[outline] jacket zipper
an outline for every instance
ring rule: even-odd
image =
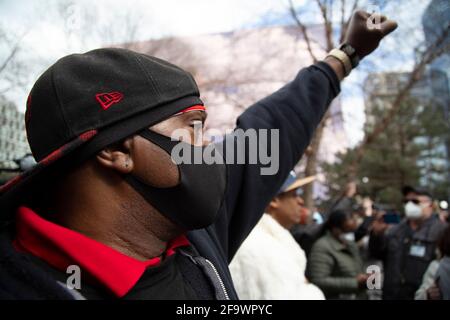
[[[201,257],[201,259],[205,260],[208,265],[210,266],[213,271],[215,275],[224,294],[226,300],[230,300],[230,299],[224,284],[217,270],[213,264],[212,262],[205,258]],[[194,258],[194,257],[187,253],[182,250],[180,250],[181,253],[189,258],[194,264],[198,265],[198,263]]]
[[[224,284],[217,270],[213,264],[209,260],[205,258],[205,261],[210,265],[218,279],[220,285],[222,289],[225,296],[226,300],[230,300],[230,299]]]

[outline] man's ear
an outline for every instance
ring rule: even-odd
[[[103,166],[117,171],[124,174],[130,173],[133,169],[134,165],[133,160],[131,154],[131,150],[133,146],[133,138],[131,137],[107,147],[102,150],[96,155],[96,159],[99,164]]]
[[[275,197],[270,201],[269,206],[271,208],[275,208],[275,209],[279,207],[280,203],[280,200],[278,196]]]

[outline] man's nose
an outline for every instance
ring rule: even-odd
[[[211,142],[211,140],[206,136],[203,128],[201,127],[199,127],[195,126],[191,136],[191,144],[195,145],[196,146],[205,146],[210,144]]]
[[[198,147],[205,146],[206,146],[212,142],[202,134],[197,134],[199,133],[194,132],[191,137],[191,144]]]
[[[191,140],[191,144],[195,145],[196,146],[206,146],[210,144],[211,142],[211,140],[209,139],[198,139],[192,138]]]
[[[209,144],[213,142],[209,139],[208,138],[204,138],[203,141],[202,145],[205,146],[209,145]]]

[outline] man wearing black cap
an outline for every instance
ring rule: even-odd
[[[374,257],[382,260],[384,267],[383,299],[392,300],[413,300],[416,292],[422,282],[422,278],[429,265],[436,257],[437,242],[445,228],[445,224],[440,220],[438,215],[434,212],[432,196],[427,191],[415,189],[411,187],[403,188],[405,218],[398,224],[391,227],[385,223],[382,216],[378,217],[373,223],[369,244],[369,251]]]
[[[314,130],[332,99],[339,93],[339,81],[357,65],[359,60],[376,49],[381,39],[396,28],[396,23],[381,16],[379,28],[368,29],[369,14],[359,11],[353,17],[343,45],[331,52],[325,60],[301,71],[294,80],[275,93],[252,106],[238,118],[237,127],[243,129],[279,129],[281,159],[278,172],[273,175],[260,175],[261,164],[206,162],[176,162],[171,155],[182,146],[183,154],[194,155],[208,151],[217,159],[224,156],[215,145],[193,143],[195,127],[204,122],[206,115],[195,81],[189,73],[165,61],[123,49],[101,49],[65,57],[56,62],[37,80],[28,98],[25,117],[28,140],[37,164],[34,168],[4,185],[0,189],[1,230],[0,235],[0,298],[19,299],[237,299],[228,268],[228,262],[259,219],[266,205],[275,194],[307,146]],[[180,128],[187,132],[180,141],[173,141],[170,137]],[[237,140],[232,133],[222,143]],[[238,148],[248,149],[249,145],[237,143]]]

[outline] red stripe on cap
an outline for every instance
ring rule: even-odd
[[[201,105],[196,105],[189,107],[175,114],[176,115],[177,115],[192,111],[206,111],[206,110],[205,106]]]
[[[78,136],[80,137],[77,137],[83,141],[87,141],[94,137],[98,132],[98,131],[94,129],[95,130],[90,130],[85,132]]]
[[[85,142],[91,139],[97,134],[97,130],[89,130],[79,135],[77,138],[62,146],[52,152],[47,156],[38,163],[40,163],[44,165],[48,165],[52,163],[60,158],[64,155],[70,150],[79,146],[80,144]]]
[[[4,184],[0,186],[0,193],[2,193],[4,192],[21,181],[22,180],[22,176],[20,174],[19,176],[15,176],[15,177],[8,181]]]
[[[18,184],[23,180],[29,176],[34,174],[42,168],[51,164],[66,154],[74,150],[87,141],[93,138],[99,132],[94,129],[85,132],[81,134],[76,138],[65,144],[52,152],[36,164],[34,168],[19,175],[0,186],[0,193],[6,192],[14,186]]]

